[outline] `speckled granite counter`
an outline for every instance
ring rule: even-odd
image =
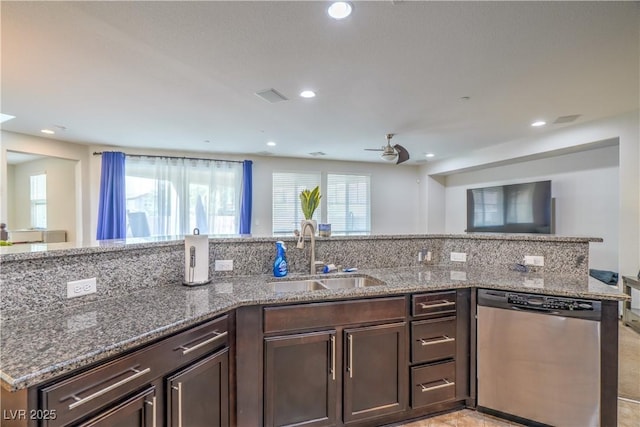
[[[617,289],[590,278],[583,278],[492,271],[453,269],[449,266],[441,267],[415,267],[363,269],[356,274],[365,274],[382,281],[385,285],[363,288],[306,292],[274,292],[268,283],[274,280],[272,276],[262,275],[230,277],[202,287],[190,288],[176,284],[142,289],[129,295],[103,299],[78,306],[3,321],[0,333],[0,372],[3,388],[15,390],[38,384],[68,372],[114,356],[243,305],[293,303],[297,302],[369,297],[467,287],[481,287],[596,299],[623,300],[628,298]],[[292,274],[288,279],[306,277]]]

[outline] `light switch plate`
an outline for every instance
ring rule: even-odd
[[[97,288],[96,277],[92,278],[73,281],[67,282],[67,298],[72,298],[95,293],[97,292]]]
[[[233,269],[233,260],[215,260],[215,271],[232,271]]]
[[[467,258],[467,254],[465,253],[451,252],[450,255],[450,260],[453,261],[462,262],[466,262]]]
[[[544,257],[542,256],[526,256],[528,255],[524,256],[524,264],[527,265],[540,266],[544,266]]]

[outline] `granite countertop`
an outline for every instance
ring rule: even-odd
[[[363,288],[301,292],[275,292],[268,283],[277,280],[268,275],[232,277],[209,285],[191,288],[178,284],[145,289],[126,296],[105,299],[80,306],[3,321],[0,333],[0,376],[3,388],[12,391],[39,384],[71,371],[111,357],[163,337],[240,306],[262,304],[275,304],[382,296],[407,293],[473,287],[500,289],[552,295],[609,300],[624,300],[629,298],[615,287],[609,286],[590,277],[580,278],[512,272],[492,272],[477,270],[456,270],[449,267],[430,267],[422,266],[385,269],[361,269],[356,273],[367,275],[381,281],[383,285]],[[286,280],[307,278],[312,276],[290,275]]]

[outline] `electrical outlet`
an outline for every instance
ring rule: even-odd
[[[544,257],[542,256],[529,256],[525,255],[524,258],[524,264],[527,265],[540,266],[544,266]]]
[[[67,282],[67,298],[72,298],[95,293],[97,292],[97,287],[96,278],[83,279],[75,281]]]
[[[462,271],[450,271],[450,280],[466,281],[467,279],[466,272]]]
[[[215,271],[232,271],[233,269],[233,260],[215,260]]]
[[[467,254],[465,253],[451,252],[450,255],[450,260],[453,261],[462,262],[466,262],[467,258]]]
[[[432,260],[432,253],[430,250],[426,249],[422,249],[418,251],[418,262],[422,262],[426,261],[428,262]]]

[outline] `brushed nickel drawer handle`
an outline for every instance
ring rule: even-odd
[[[456,339],[445,335],[444,336],[443,334],[442,339],[428,341],[424,339],[419,339],[419,342],[420,340],[422,346],[432,345],[445,343],[450,342],[454,342],[455,340]]]
[[[134,374],[113,384],[98,391],[84,398],[79,399],[75,396],[72,397],[77,400],[77,401],[69,405],[68,409],[72,410],[86,403],[111,391],[148,373],[152,370],[149,367],[141,371],[134,368],[130,368],[131,371],[135,372]]]
[[[331,358],[332,358],[331,362],[331,366],[332,380],[336,380],[336,350],[335,339],[335,335],[332,335],[330,339],[331,341],[331,351],[332,353]]]
[[[178,381],[177,386],[172,386],[172,389],[177,391],[178,395],[178,427],[182,427],[182,383]]]
[[[215,341],[220,338],[226,337],[228,333],[227,331],[220,333],[216,331],[214,331],[215,336],[196,345],[192,347],[190,347],[180,346],[179,348],[183,350],[181,354],[186,355]]]
[[[420,308],[424,309],[436,308],[441,307],[452,306],[456,304],[455,301],[451,301],[441,300],[440,302],[432,304],[421,303],[417,303],[422,307]]]
[[[445,379],[441,380],[445,382],[441,384],[435,386],[427,387],[423,384],[418,384],[421,388],[421,392],[426,392],[451,386],[455,386],[455,382],[451,382]]]
[[[349,377],[353,379],[353,338],[352,334],[348,334],[348,342],[349,350],[348,365]]]
[[[153,396],[151,401],[146,401],[144,402],[152,407],[152,427],[157,427],[157,423],[156,408],[157,399],[156,396]]]

